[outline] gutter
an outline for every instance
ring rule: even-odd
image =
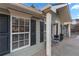
[[[10,5],[12,5],[22,8],[26,10],[28,10],[35,13],[40,14],[42,14],[42,12],[30,7],[25,6],[19,3],[14,4],[16,3],[10,3]]]

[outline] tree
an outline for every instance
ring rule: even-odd
[[[34,4],[32,4],[31,7],[34,8],[35,8]]]

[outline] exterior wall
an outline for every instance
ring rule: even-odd
[[[58,29],[58,34],[60,34],[60,19],[57,14],[53,13],[52,14],[52,26],[53,24],[52,29],[52,34],[53,32],[52,36],[55,35],[56,31],[56,26],[54,24],[57,22],[59,24]]]
[[[71,33],[72,27],[72,22],[64,22],[63,26],[64,24],[64,29],[63,33],[64,31],[64,36],[69,37],[71,37],[72,31]]]
[[[40,44],[40,21],[38,20],[36,20],[36,44],[32,46],[25,47],[25,48],[14,51],[8,54],[5,55],[8,56],[27,56],[32,55],[40,51],[42,50],[40,49],[45,49],[45,42],[41,42]],[[23,13],[12,10],[10,10],[11,14],[11,16],[21,17],[26,18],[30,18],[32,17],[28,15]]]
[[[30,46],[20,50],[13,52],[9,54],[4,55],[6,56],[29,56],[33,55],[38,52],[45,48],[44,44],[45,45],[44,41],[43,43],[39,43],[33,46]]]
[[[64,37],[68,37],[68,25],[64,25],[63,29]]]
[[[62,25],[67,24],[71,24],[71,20],[70,13],[68,5],[62,8],[57,9],[57,13],[60,19],[60,21],[64,24]],[[71,28],[68,27],[67,29],[65,26],[63,30],[64,36],[70,37],[71,33],[70,32],[72,31],[68,30]]]

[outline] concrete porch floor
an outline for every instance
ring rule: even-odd
[[[65,38],[63,41],[56,45],[52,46],[52,56],[79,56],[79,35],[74,35],[70,38]],[[46,54],[45,50],[42,50],[37,53],[32,56],[45,56],[46,55],[45,52]]]

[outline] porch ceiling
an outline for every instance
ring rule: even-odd
[[[65,6],[61,8],[57,9],[57,14],[60,19],[60,21],[65,22],[73,22],[71,20],[70,13],[68,5],[66,6]]]
[[[31,7],[28,7],[18,3],[2,3],[1,5],[0,3],[0,8],[3,8],[16,10],[30,15],[37,17],[42,17],[42,12],[35,9]]]
[[[71,22],[70,12],[67,4],[65,3],[57,3],[55,4],[49,4],[42,9],[43,12],[46,13],[51,11],[57,14],[60,19],[61,22]]]
[[[63,7],[67,5],[68,4],[62,3],[56,3],[54,4],[49,4],[43,8],[42,7],[42,11],[44,11],[48,9],[49,7],[50,9],[51,10],[56,13],[56,10]]]

